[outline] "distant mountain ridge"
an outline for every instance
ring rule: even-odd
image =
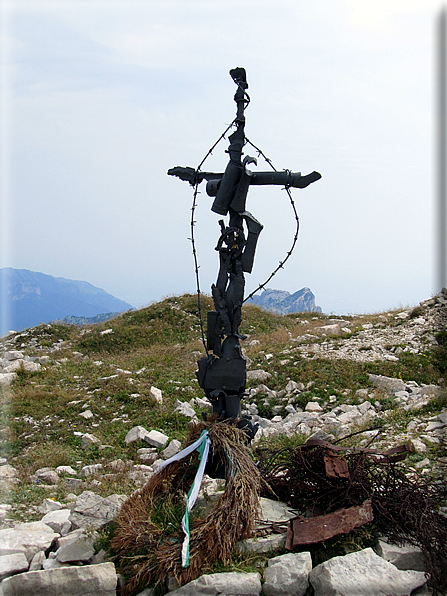
[[[52,322],[56,323],[60,323],[72,325],[82,326],[86,325],[97,324],[107,321],[121,314],[121,312],[112,312],[108,313],[102,313],[97,315],[93,317],[86,317],[69,315],[61,319],[58,319]]]
[[[254,304],[258,305],[265,310],[279,314],[288,314],[296,312],[322,312],[321,307],[315,304],[315,296],[309,288],[305,287],[292,294],[286,291],[271,289],[265,289],[262,294],[253,296],[252,300]]]
[[[130,304],[113,296],[102,289],[84,281],[77,281],[22,269],[2,268],[0,272],[0,291],[1,301],[0,334],[4,335],[11,329],[18,331],[44,323],[63,319],[68,316],[81,317],[93,317],[106,313],[118,313],[134,308]]]

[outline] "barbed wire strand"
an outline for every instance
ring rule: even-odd
[[[265,287],[276,274],[279,270],[283,268],[285,264],[292,254],[298,239],[299,229],[299,216],[298,216],[292,194],[288,185],[286,185],[283,190],[287,192],[293,211],[296,223],[296,228],[292,244],[284,259],[280,261],[278,265],[264,282],[258,285],[259,286],[244,299],[243,303],[252,298],[257,292]],[[263,157],[263,158],[276,173],[278,170],[274,166],[270,158],[269,158],[255,145],[245,136],[246,143],[252,146],[258,153],[258,155]]]
[[[201,295],[199,269],[196,246],[194,230],[196,224],[195,213],[197,206],[197,197],[200,193],[198,189],[200,183],[198,175],[202,167],[217,145],[226,138],[226,135],[231,128],[235,125],[236,119],[234,119],[208,151],[196,169],[196,180],[194,185],[193,198],[193,202],[191,210],[191,237],[188,239],[191,241],[196,279],[197,293],[198,315],[201,334],[201,338],[207,357],[209,354],[205,338],[201,304]]]
[[[225,139],[227,134],[237,123],[237,117],[232,122],[219,137],[206,154],[196,169],[196,180],[194,185],[193,200],[191,211],[191,238],[188,239],[191,241],[196,279],[197,293],[198,315],[201,333],[201,338],[207,357],[209,354],[205,338],[201,304],[201,296],[199,268],[194,230],[196,224],[195,213],[197,206],[197,197],[200,193],[198,189],[200,183],[198,175],[207,159],[211,156],[213,151],[220,142]],[[283,189],[287,192],[293,211],[296,223],[296,228],[292,244],[284,259],[280,261],[278,265],[264,282],[258,285],[259,286],[242,301],[244,303],[253,297],[259,291],[264,288],[284,265],[292,254],[298,238],[299,230],[299,219],[291,192],[290,188],[287,184]],[[253,147],[257,152],[276,173],[278,170],[274,166],[270,158],[267,157],[261,149],[245,137],[245,143]],[[251,102],[248,94],[244,91],[246,98],[246,106]]]

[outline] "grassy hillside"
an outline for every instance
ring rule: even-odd
[[[137,425],[162,431],[172,439],[185,440],[189,419],[173,411],[176,400],[186,401],[203,396],[195,377],[196,360],[205,354],[197,314],[197,298],[194,294],[168,298],[143,309],[126,313],[104,323],[80,328],[68,325],[42,325],[2,339],[3,350],[20,350],[30,357],[49,356],[49,361],[36,373],[21,371],[12,386],[2,390],[1,455],[19,471],[20,482],[3,493],[2,500],[13,505],[13,515],[31,520],[36,511],[31,508],[48,496],[63,500],[67,492],[81,492],[89,486],[103,496],[116,492],[130,494],[136,485],[124,473],[88,477],[81,487],[68,491],[62,483],[49,488],[31,481],[30,476],[39,468],[69,465],[77,470],[86,465],[122,459],[128,467],[141,463],[137,451],[143,445],[138,442],[126,445],[124,438],[129,430]],[[251,361],[250,370],[261,368],[272,374],[266,385],[277,394],[267,402],[260,394],[249,399],[257,405],[260,416],[271,419],[274,415],[274,408],[288,403],[303,409],[309,400],[317,401],[325,411],[335,403],[359,403],[357,389],[372,388],[368,375],[373,373],[424,384],[440,384],[445,388],[446,362],[445,331],[437,327],[430,332],[439,339],[417,353],[406,351],[404,340],[389,346],[390,354],[399,353],[398,359],[363,361],[306,356],[297,348],[304,342],[317,350],[328,345],[328,338],[316,333],[331,317],[317,313],[301,313],[282,316],[266,312],[255,306],[244,306],[242,331],[247,337],[243,348]],[[331,349],[359,336],[366,327],[381,328],[398,333],[405,320],[390,312],[351,317],[341,336],[330,338]],[[382,422],[402,433],[412,415],[377,389],[374,397],[387,413]],[[447,406],[445,392],[420,409],[419,414],[437,413]],[[284,402],[284,388],[290,380],[302,383],[305,389]],[[89,432],[99,439],[102,447],[81,448],[81,435]],[[442,446],[429,445],[427,454],[431,457],[445,456]],[[150,394],[152,385],[162,390],[163,404],[157,403]],[[204,312],[213,308],[211,298],[204,296],[202,307]],[[408,320],[415,319],[424,311],[410,310]],[[88,409],[94,415],[87,420],[80,415]],[[259,381],[248,381],[248,387],[259,385]],[[198,418],[203,408],[194,405]],[[364,346],[364,354],[373,347]]]

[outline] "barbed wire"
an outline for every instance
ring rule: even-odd
[[[199,173],[202,167],[215,148],[221,141],[225,139],[228,132],[236,124],[236,119],[234,119],[208,151],[196,169],[196,179],[194,185],[193,198],[193,202],[191,210],[191,220],[190,224],[191,230],[191,237],[188,239],[191,241],[196,279],[198,307],[198,315],[201,334],[201,338],[207,357],[209,354],[205,338],[201,305],[201,295],[199,271],[200,267],[198,263],[194,229],[196,224],[195,213],[197,206],[197,197],[199,193]]]
[[[298,238],[299,230],[299,219],[289,185],[287,185],[282,189],[287,192],[293,211],[296,223],[296,229],[291,247],[284,258],[273,271],[267,279],[261,284],[243,300],[243,303],[252,298],[259,290],[263,289],[284,265],[290,257],[295,247]],[[258,155],[263,157],[263,158],[276,173],[278,170],[274,166],[270,158],[269,158],[256,146],[246,137],[246,143],[252,146],[258,153]]]
[[[199,193],[199,174],[207,159],[212,155],[213,151],[220,142],[225,139],[227,134],[237,123],[237,117],[232,122],[219,137],[206,154],[196,169],[193,196],[193,201],[191,211],[191,236],[189,239],[191,242],[193,255],[196,280],[198,308],[198,315],[201,334],[201,338],[207,357],[209,354],[205,338],[202,313],[201,300],[200,278],[199,273],[200,266],[198,263],[197,253],[194,230],[197,223],[195,219],[195,214],[197,206],[197,197]],[[293,211],[296,223],[296,228],[292,244],[284,259],[280,261],[278,265],[272,272],[269,277],[244,299],[243,303],[250,299],[259,291],[264,288],[285,264],[292,254],[298,238],[299,230],[299,219],[291,192],[290,188],[287,184],[283,189],[287,192]],[[271,159],[267,157],[261,149],[245,137],[245,143],[253,147],[258,154],[267,162],[274,172],[278,171],[273,164]],[[248,94],[245,93],[247,100],[247,106],[250,100]]]

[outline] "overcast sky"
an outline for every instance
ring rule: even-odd
[[[300,220],[300,236],[293,256],[268,287],[294,292],[307,285],[325,313],[364,313],[417,304],[435,292],[434,240],[435,156],[435,21],[442,3],[429,0],[122,0],[0,1],[1,6],[1,142],[2,192],[1,265],[90,282],[137,307],[169,295],[195,291],[195,277],[190,242],[191,186],[165,174],[173,165],[196,166],[235,115],[234,85],[227,71],[238,66],[246,67],[251,103],[246,111],[246,135],[272,159],[276,169],[321,173],[323,179],[293,194]],[[264,225],[252,274],[246,276],[248,292],[264,280],[288,251],[294,235],[294,219],[286,193],[278,187],[251,188],[246,206]],[[195,220],[202,291],[209,292],[217,274],[218,256],[214,249],[220,230],[203,184]],[[222,171],[227,161],[227,140],[219,145],[203,169]],[[268,169],[260,159],[257,170]]]

